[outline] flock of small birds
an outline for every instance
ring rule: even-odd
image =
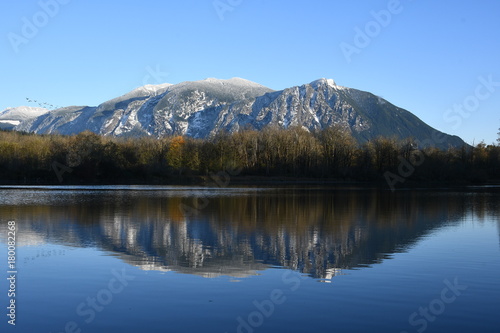
[[[36,100],[28,98],[26,98],[27,102],[30,103],[35,103],[40,107],[45,108],[51,110],[53,110],[61,108],[61,106],[54,105],[46,102],[40,102]]]

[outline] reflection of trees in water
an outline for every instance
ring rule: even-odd
[[[470,214],[481,220],[488,216],[499,216],[498,195],[490,193],[433,192],[413,191],[395,193],[373,190],[268,190],[243,195],[211,197],[207,207],[189,216],[184,216],[180,207],[182,203],[190,206],[191,198],[165,197],[137,194],[130,196],[110,193],[93,197],[75,195],[69,203],[62,201],[57,205],[0,206],[1,216],[9,216],[19,222],[25,232],[20,234],[42,237],[50,241],[79,246],[94,246],[117,253],[126,261],[147,269],[166,269],[208,276],[226,275],[245,276],[269,265],[279,265],[309,273],[317,277],[327,277],[335,274],[336,270],[367,265],[378,262],[390,254],[408,247],[424,234],[446,222],[459,220]]]

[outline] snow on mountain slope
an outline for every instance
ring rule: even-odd
[[[36,118],[23,121],[14,129],[39,133],[75,134],[85,130],[89,130],[102,135],[121,136],[147,136],[162,137],[168,135],[185,135],[197,138],[205,138],[213,136],[222,130],[232,132],[244,129],[254,129],[259,130],[267,126],[286,128],[293,126],[301,126],[311,131],[323,129],[333,125],[339,125],[351,131],[352,135],[361,143],[379,136],[388,136],[403,139],[411,136],[422,141],[430,138],[435,130],[410,113],[370,93],[337,85],[332,79],[320,79],[307,84],[276,91],[250,81],[239,78],[224,80],[209,78],[201,81],[188,81],[173,85],[168,84],[140,87],[122,96],[103,103],[96,107],[69,107],[51,111]],[[449,145],[459,146],[464,143],[459,137],[445,136],[446,140],[436,145],[444,148]]]
[[[0,128],[5,129],[11,129],[18,125],[22,122],[31,119],[33,119],[44,114],[48,112],[48,109],[38,107],[20,106],[21,107],[8,108],[0,112]]]
[[[8,108],[0,112],[0,120],[18,120],[20,121],[37,117],[49,111],[47,109],[38,107],[20,106],[21,107]]]

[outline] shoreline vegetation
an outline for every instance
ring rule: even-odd
[[[0,131],[0,184],[9,185],[116,185],[120,184],[155,185],[204,185],[222,187],[230,185],[327,184],[346,184],[386,186],[390,189],[428,185],[500,184],[500,145],[480,143],[474,146],[453,147],[443,150],[432,147],[420,147],[414,139],[397,140],[393,138],[380,137],[361,145],[347,132],[335,126],[315,133],[296,127],[287,129],[266,128],[261,131],[243,131],[231,134],[221,133],[210,139],[197,139],[180,136],[167,137],[158,139],[149,137],[131,138],[119,138],[100,136],[88,131],[73,136],[53,135],[42,135],[11,131]]]

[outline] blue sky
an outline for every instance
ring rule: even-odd
[[[28,105],[26,98],[59,106],[78,105],[96,105],[125,93],[143,84],[176,83],[213,77],[220,78],[243,77],[277,90],[310,82],[321,77],[333,78],[337,84],[372,92],[412,112],[432,126],[445,132],[458,135],[468,142],[495,142],[500,124],[500,0],[471,1],[392,0],[350,1],[322,0],[299,1],[237,0],[130,1],[64,0],[24,0],[0,2],[0,59],[1,87],[0,110],[10,106]]]

